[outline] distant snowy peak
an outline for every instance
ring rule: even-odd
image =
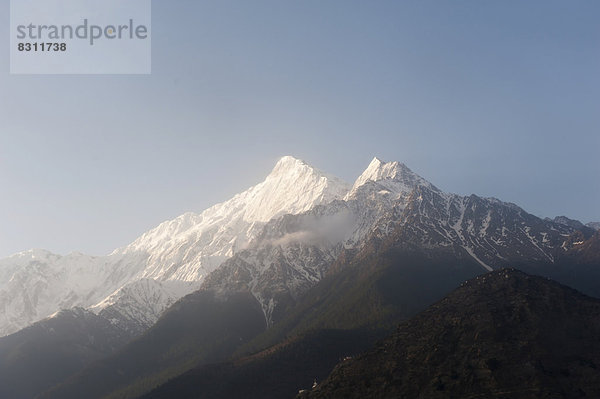
[[[7,335],[48,316],[61,309],[66,309],[76,306],[86,307],[102,299],[112,292],[109,282],[115,278],[113,265],[119,261],[119,257],[96,257],[73,253],[63,256],[37,249],[19,253],[0,261],[0,336]],[[120,282],[114,284],[119,286]]]
[[[346,199],[352,198],[357,192],[359,188],[371,182],[378,183],[381,188],[395,194],[410,193],[416,186],[424,186],[434,189],[436,188],[429,182],[410,170],[406,165],[398,162],[385,162],[375,157],[364,172],[357,178],[350,192],[347,194]]]

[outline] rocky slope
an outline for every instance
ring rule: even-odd
[[[165,382],[171,378],[188,370],[195,364],[217,362],[221,361],[229,357],[237,347],[264,331],[266,327],[260,306],[249,293],[240,293],[219,296],[207,291],[198,291],[183,298],[169,308],[152,328],[111,356],[105,358],[83,369],[59,385],[43,393],[38,392],[40,398],[78,399],[83,396],[90,399],[111,397],[116,398],[135,398],[153,388],[156,384]]]
[[[600,302],[547,279],[527,275],[514,269],[504,269],[470,280],[444,299],[409,321],[400,325],[396,332],[367,353],[340,363],[326,380],[300,394],[298,398],[363,398],[367,397],[390,398],[406,397],[415,398],[481,397],[510,398],[553,397],[567,398],[596,397],[600,396],[600,344],[597,339],[600,329]]]
[[[105,318],[81,308],[62,311],[14,334],[0,338],[0,398],[28,399],[62,381],[72,374],[95,361],[112,354],[131,340],[133,333],[122,330]]]

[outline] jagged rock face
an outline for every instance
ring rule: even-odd
[[[600,343],[597,338],[600,333],[600,302],[542,277],[533,277],[515,270],[503,269],[471,280],[418,316],[399,326],[398,331],[365,354],[338,364],[330,376],[316,387],[301,394],[299,398],[336,398],[395,397],[418,398],[478,397],[528,398],[535,397],[598,397],[600,393]]]
[[[543,220],[527,213],[516,205],[489,198],[483,198],[473,195],[466,197],[444,193],[424,187],[420,187],[412,193],[401,219],[400,225],[394,235],[393,241],[422,248],[451,247],[456,251],[465,251],[485,268],[489,269],[528,262],[553,262],[558,250],[576,230],[568,226]]]
[[[244,251],[225,263],[221,268],[210,275],[203,285],[203,289],[215,289],[221,292],[250,291],[261,305],[268,325],[270,326],[280,318],[282,307],[291,304],[303,293],[320,281],[329,266],[335,259],[335,251],[327,252],[313,245],[305,245],[301,243],[296,243],[292,245],[280,246],[267,245]]]

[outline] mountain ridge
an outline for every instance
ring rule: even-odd
[[[165,222],[143,234],[129,245],[117,249],[107,256],[90,256],[76,253],[61,256],[42,250],[22,252],[0,261],[0,336],[14,332],[63,308],[80,306],[100,312],[107,303],[106,298],[117,295],[119,291],[141,279],[154,279],[166,284],[163,294],[173,293],[162,303],[172,302],[198,288],[198,282],[240,248],[245,247],[268,219],[278,214],[303,211],[345,195],[350,186],[341,180],[326,174],[298,159],[287,156],[280,159],[264,181],[224,202],[213,206],[199,214],[189,212],[169,221]],[[135,321],[138,327],[156,321],[152,315],[158,314],[166,307],[159,305]],[[287,193],[284,199],[269,200],[278,191]],[[67,276],[74,280],[68,284],[59,276]],[[84,271],[79,267],[83,259],[88,265]],[[80,287],[82,282],[91,284]],[[136,299],[128,296],[130,302]],[[38,260],[43,255],[43,261]]]
[[[515,269],[500,269],[464,283],[449,295],[412,319],[401,324],[395,332],[366,353],[339,363],[326,380],[300,393],[297,398],[423,397],[432,398],[463,397],[495,397],[504,398],[561,397],[565,398],[596,397],[600,394],[600,378],[597,369],[600,364],[600,346],[596,338],[600,332],[600,300],[586,296],[572,289],[542,277],[528,275]]]

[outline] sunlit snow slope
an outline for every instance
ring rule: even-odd
[[[239,250],[244,248],[269,220],[280,215],[304,212],[317,205],[343,198],[350,189],[349,185],[337,178],[326,174],[293,157],[286,156],[279,160],[272,171],[263,182],[235,196],[200,213],[187,213],[164,223],[144,234],[128,246],[115,250],[110,256],[94,257],[75,253],[63,257],[40,250],[25,251],[0,261],[0,336],[7,335],[60,310],[76,306],[91,308],[98,313],[105,310],[114,316],[114,321],[134,320],[145,325],[151,325],[162,311],[175,300],[198,287],[206,275]],[[151,294],[145,291],[145,287],[151,287]]]

